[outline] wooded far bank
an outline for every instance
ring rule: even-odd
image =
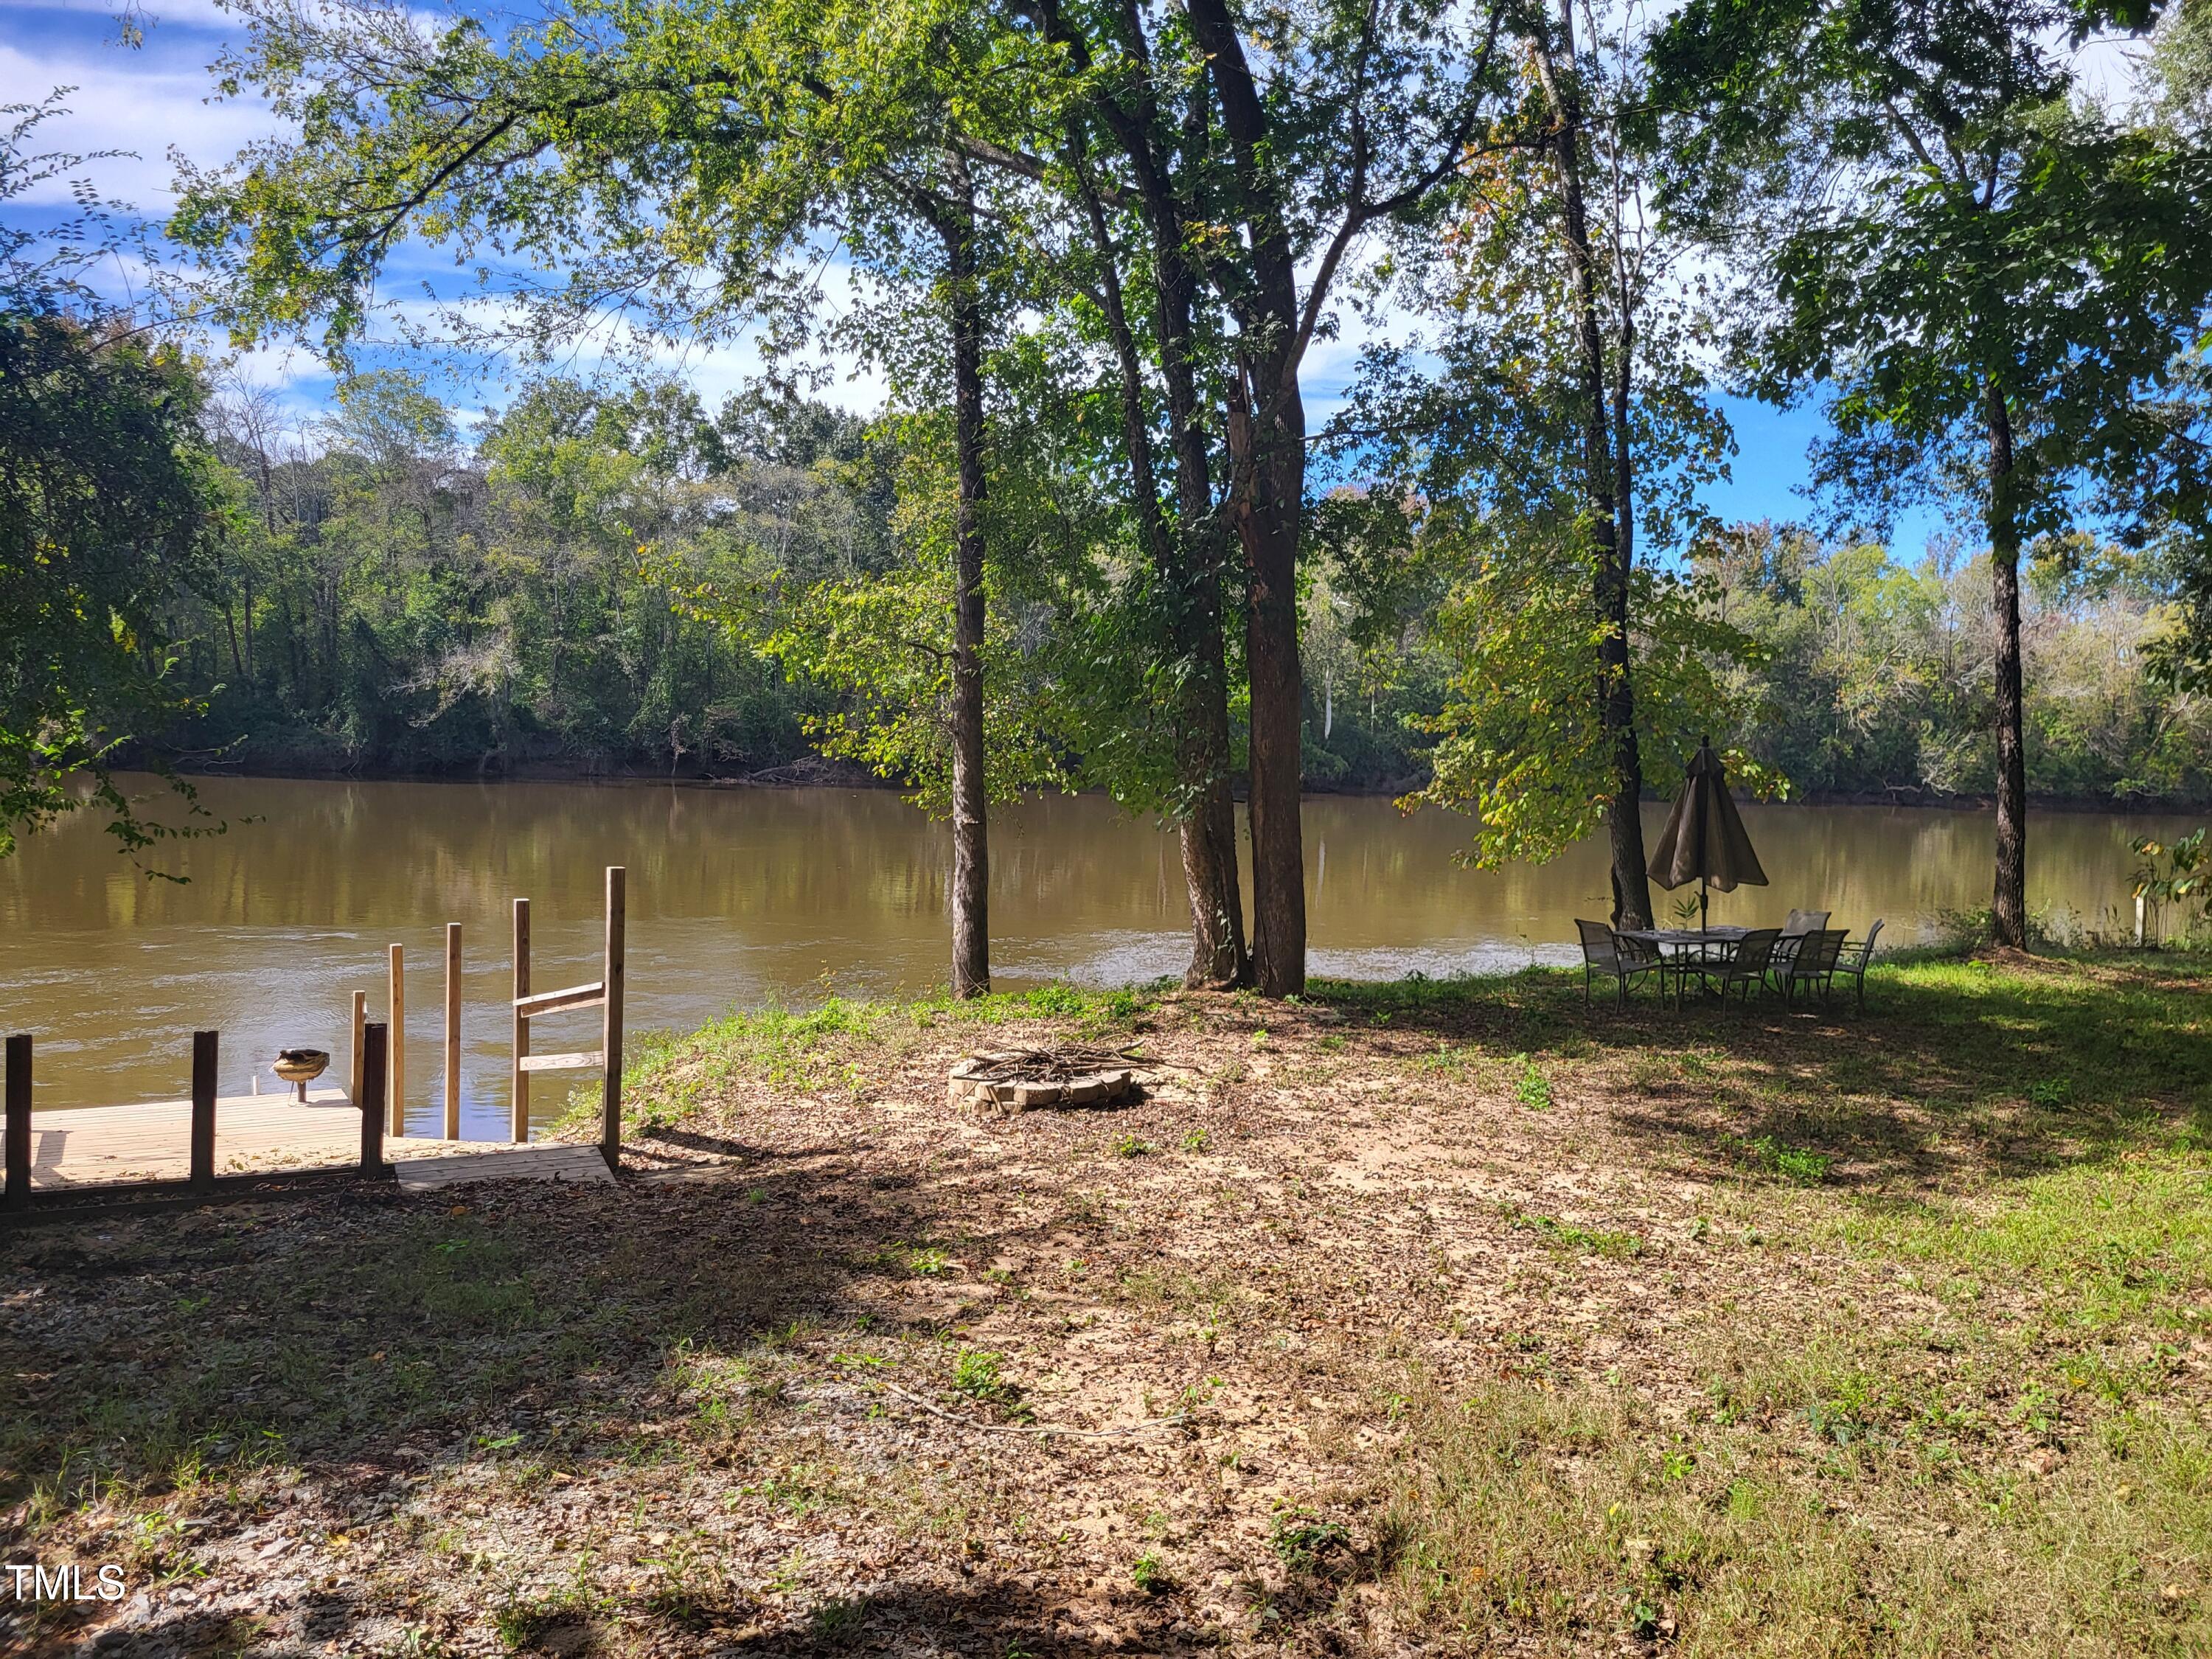
[[[267,395],[218,387],[209,408],[234,514],[214,586],[171,596],[184,686],[201,706],[148,745],[185,765],[283,773],[744,776],[805,762],[817,752],[810,725],[856,710],[836,679],[681,609],[685,580],[759,593],[766,636],[775,597],[861,585],[900,566],[898,434],[819,404],[750,395],[713,409],[668,381],[596,392],[568,380],[540,382],[465,442],[450,412],[416,382],[388,374],[358,381],[327,423],[287,422]],[[1879,543],[1764,523],[1729,527],[1692,550],[1717,612],[1757,640],[1765,660],[1741,672],[1740,706],[1758,714],[1723,736],[1790,781],[1792,796],[1915,800],[1986,797],[1991,772],[1989,672],[1994,641],[1985,560],[1954,542],[1917,557]],[[2171,581],[2154,559],[2088,542],[2030,569],[2026,621],[2029,791],[2042,799],[2145,805],[2212,802],[2212,710],[2151,681],[2143,645],[2170,626]],[[1348,554],[1325,549],[1302,611],[1305,787],[1404,793],[1428,781],[1427,737],[1412,723],[1440,710],[1454,665],[1422,593],[1362,596]],[[641,540],[666,556],[641,563]]]

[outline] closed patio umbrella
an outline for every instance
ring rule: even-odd
[[[1700,927],[1705,927],[1708,884],[1725,892],[1741,884],[1767,885],[1766,878],[1729,793],[1724,767],[1705,738],[1688,767],[1685,785],[1672,810],[1648,866],[1649,876],[1669,890],[1696,879],[1700,884]]]

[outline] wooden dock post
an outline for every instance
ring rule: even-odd
[[[363,1036],[366,1021],[367,991],[356,990],[353,994],[351,1020],[351,1041],[349,1052],[349,1101],[357,1107],[362,1103],[363,1097]]]
[[[619,1171],[621,1140],[620,1108],[625,960],[626,867],[608,866],[605,872],[605,909],[604,935],[603,1062],[604,1066],[602,1152],[611,1171]]]
[[[529,1053],[529,1016],[517,1006],[513,1013],[511,1075],[512,1140],[516,1144],[526,1143],[530,1136],[530,1076],[523,1063]],[[513,996],[518,1005],[531,994],[531,945],[530,900],[520,897],[514,900]]]
[[[361,1113],[360,1170],[364,1176],[381,1176],[389,1169],[383,1157],[385,1116],[383,1101],[387,1079],[387,1026],[372,1022],[365,1026],[363,1052],[364,1095],[357,1103]]]
[[[193,1188],[211,1190],[215,1181],[215,1152],[219,1034],[214,1030],[194,1031],[192,1043],[189,1180]]]
[[[29,1034],[15,1034],[6,1038],[4,1070],[5,1154],[4,1205],[10,1210],[27,1210],[31,1203],[33,1039]]]
[[[461,1027],[461,923],[447,923],[446,940],[445,1023],[444,1041],[444,1135],[448,1141],[460,1139]]]
[[[405,1080],[404,946],[397,942],[389,946],[388,978],[388,1046],[386,1051],[388,1072],[387,1095],[388,1102],[387,1132],[396,1137],[404,1135],[404,1089]]]

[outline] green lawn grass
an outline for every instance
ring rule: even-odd
[[[1717,1301],[1686,1356],[1705,1396],[1681,1411],[1624,1381],[1509,1381],[1466,1395],[1415,1389],[1413,1434],[1390,1510],[1398,1588],[1425,1622],[1484,1639],[1534,1633],[1570,1644],[1602,1605],[1631,1635],[1698,1654],[2203,1653],[2212,1650],[2206,1567],[2212,1560],[2212,1068],[2204,962],[2167,957],[2022,963],[1923,960],[1877,975],[1875,1013],[1814,1051],[1777,1055],[1708,1032],[1668,1071],[1746,1124],[1730,1137],[1702,1120],[1674,1133],[1747,1155],[1697,1228],[1698,1245],[1746,1261],[1808,1263],[1808,1279],[1852,1287],[1790,1307],[1752,1292]],[[1585,1048],[1600,1073],[1621,1039],[1536,994],[1515,1039]],[[1396,1021],[1437,1017],[1451,990],[1389,986],[1353,993],[1350,1001]]]

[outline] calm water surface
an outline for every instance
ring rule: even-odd
[[[595,977],[603,866],[629,866],[630,1026],[690,1028],[733,1006],[933,986],[946,978],[945,834],[889,792],[721,790],[641,785],[210,780],[202,793],[231,830],[163,854],[189,884],[149,881],[113,851],[95,815],[79,815],[0,861],[0,1028],[36,1034],[40,1106],[59,1108],[179,1097],[188,1091],[190,1030],[220,1029],[224,1092],[276,1088],[267,1068],[277,1048],[309,1044],[344,1055],[351,991],[369,990],[372,1018],[383,1017],[386,945],[406,946],[410,1124],[426,1130],[441,1119],[443,927],[465,927],[464,1133],[492,1138],[506,1122],[509,901],[533,900],[533,984],[546,988]],[[1492,969],[1572,957],[1573,917],[1606,914],[1604,854],[1593,843],[1548,866],[1480,873],[1454,865],[1467,823],[1442,812],[1403,818],[1386,799],[1320,797],[1304,805],[1313,970],[1347,977]],[[1045,799],[1000,811],[992,823],[994,969],[1010,988],[1057,978],[1115,985],[1179,971],[1186,957],[1184,898],[1173,836],[1088,797]],[[1856,933],[1886,916],[1886,939],[1916,937],[1940,910],[1987,903],[1991,825],[1986,814],[1784,805],[1744,809],[1772,885],[1715,898],[1715,921],[1778,921],[1787,907],[1828,908]],[[2130,837],[2188,828],[2189,820],[2051,812],[2031,822],[2030,905],[2065,907],[2088,920],[2125,902]],[[540,1049],[594,1046],[595,1013],[538,1022]],[[556,1108],[570,1079],[540,1077],[540,1109]]]

